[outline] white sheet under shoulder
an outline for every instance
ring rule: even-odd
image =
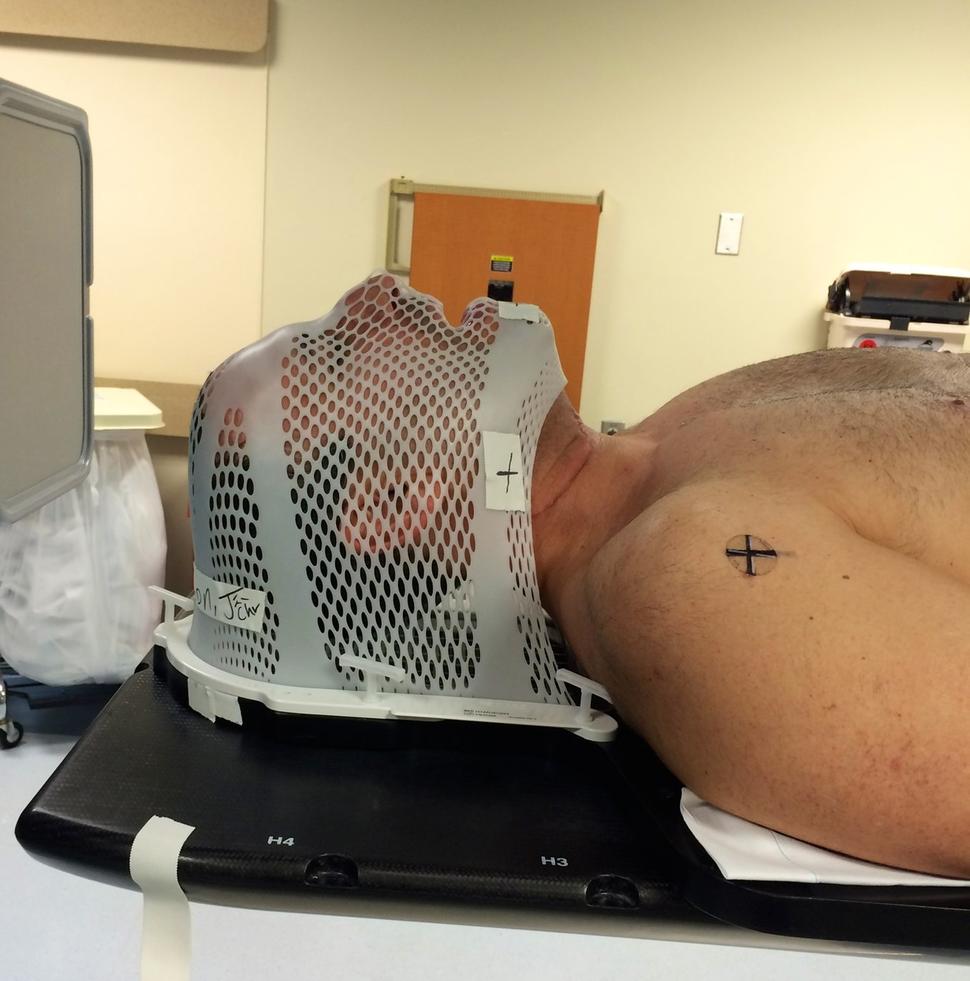
[[[967,887],[970,881],[940,877],[881,865],[838,854],[750,822],[721,810],[684,787],[681,797],[681,814],[689,829],[715,862],[725,878],[735,880],[779,881],[860,885],[958,886]]]

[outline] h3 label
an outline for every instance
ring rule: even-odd
[[[544,865],[550,865],[558,867],[568,867],[568,860],[563,857],[541,856],[541,863]]]

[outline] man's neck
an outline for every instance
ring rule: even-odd
[[[556,617],[558,602],[570,580],[587,565],[594,554],[644,507],[653,468],[653,452],[656,444],[646,432],[612,437],[595,433],[583,424],[564,395],[559,397],[545,420],[536,455],[532,488],[533,537],[538,579],[544,605]]]
[[[600,441],[600,436],[584,425],[565,395],[561,393],[546,416],[537,449],[532,480],[532,514],[534,519],[553,508],[572,485],[579,473],[583,470]]]

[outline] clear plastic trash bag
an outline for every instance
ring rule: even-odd
[[[119,682],[128,676],[151,648],[154,627],[159,622],[161,602],[147,587],[164,582],[166,539],[160,494],[143,432],[96,434],[89,477],[78,487],[13,524],[0,526],[0,651],[15,671],[48,685]]]

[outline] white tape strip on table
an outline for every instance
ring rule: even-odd
[[[191,955],[190,911],[188,901],[179,884],[177,874],[178,859],[185,842],[195,829],[191,826],[167,818],[154,816],[140,830],[133,841],[129,861],[130,876],[143,892],[144,903],[141,972],[141,981],[188,981]]]
[[[726,879],[866,885],[893,885],[970,886],[970,880],[950,879],[881,865],[835,853],[750,822],[723,811],[684,788],[681,797],[681,814],[690,831],[712,858]]]
[[[187,683],[188,706],[213,723],[218,717],[242,726],[242,717],[238,697],[210,689],[189,677]]]

